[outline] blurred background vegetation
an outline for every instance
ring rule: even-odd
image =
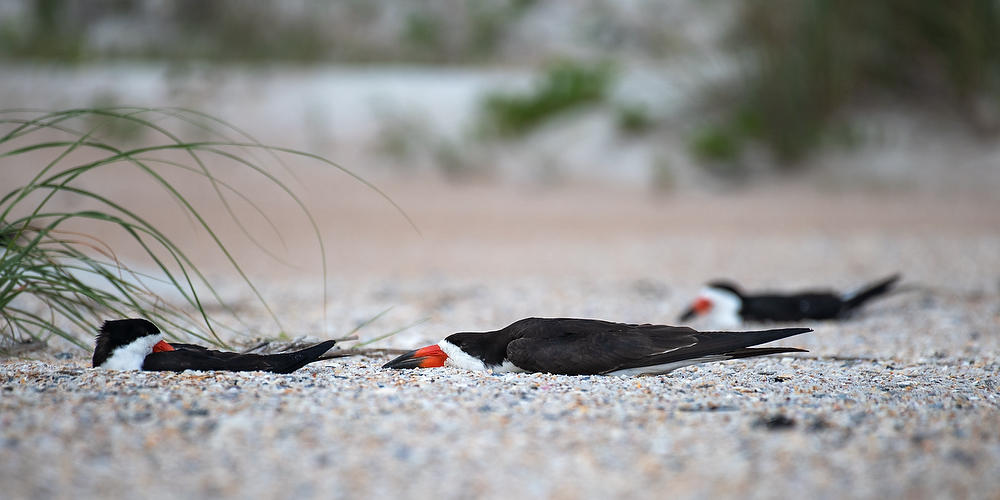
[[[531,0],[446,2],[424,0],[404,3],[381,1],[350,0],[341,2],[312,1],[224,0],[207,2],[199,0],[158,1],[154,0],[23,0],[5,8],[13,15],[3,26],[2,39],[6,57],[79,62],[121,58],[171,60],[193,59],[226,62],[288,61],[302,63],[339,62],[362,63],[407,62],[432,63],[468,63],[495,58],[502,38],[509,37],[516,20],[535,3]]]
[[[625,163],[640,162],[641,178],[657,186],[674,186],[683,176],[752,180],[754,172],[789,172],[825,163],[811,160],[829,150],[855,150],[886,136],[871,126],[885,116],[872,116],[879,109],[919,114],[921,121],[974,141],[991,140],[1000,126],[1000,8],[996,1],[892,0],[862,3],[815,0],[568,2],[513,0],[320,1],[316,0],[10,0],[0,5],[0,59],[6,65],[53,65],[152,64],[171,68],[237,66],[319,68],[423,67],[426,73],[467,70],[492,76],[475,91],[474,109],[451,120],[462,123],[458,132],[438,132],[430,124],[433,111],[402,107],[372,111],[380,122],[369,149],[382,161],[402,165],[430,164],[448,178],[465,178],[469,172],[502,177],[505,161],[543,172],[594,170],[628,172]],[[624,152],[617,156],[593,151],[567,152],[567,142],[589,143]],[[335,127],[313,113],[303,127],[313,130]],[[133,104],[121,96],[102,96],[108,104]],[[440,73],[441,86],[449,85],[454,73]],[[599,138],[570,139],[597,133]]]
[[[709,158],[727,159],[739,153],[744,142],[751,140],[763,142],[784,164],[794,164],[825,141],[847,118],[852,108],[884,100],[897,100],[916,107],[934,106],[946,109],[962,119],[977,133],[994,134],[1000,122],[1000,4],[990,0],[947,2],[900,0],[856,3],[821,0],[750,0],[743,2],[729,36],[732,50],[746,60],[740,81],[730,83],[722,101],[727,102],[724,119],[706,129],[696,143],[699,153]]]
[[[0,159],[0,185],[34,193],[31,166],[52,161],[73,171],[93,159],[85,155],[70,162],[43,156],[50,141],[99,142],[117,155],[145,154],[169,124],[172,149],[215,152],[217,140],[242,149],[246,137],[259,137],[275,152],[304,151],[315,159],[330,158],[365,180],[411,195],[439,180],[467,184],[514,184],[519,194],[578,184],[637,187],[659,195],[800,182],[839,193],[852,190],[996,193],[1000,183],[1000,5],[997,1],[888,0],[866,3],[825,0],[552,0],[338,0],[1,0],[0,5],[0,112],[15,131],[23,127],[20,116],[72,115],[72,131],[59,118],[36,129],[29,138],[9,132]],[[19,259],[7,265],[64,281],[73,277],[47,266],[48,246],[64,243],[34,220],[0,216],[0,244]],[[298,166],[278,169],[305,199],[330,201],[329,177]],[[83,190],[111,189],[109,200],[134,195],[134,185],[123,175],[82,176]],[[239,169],[213,157],[219,176],[245,180]],[[6,290],[9,301],[30,289],[11,278]],[[177,113],[220,118],[213,123],[170,119]],[[254,144],[245,160],[275,166]],[[192,181],[180,179],[178,186],[193,189],[190,199],[207,198]],[[70,295],[71,301],[100,303],[106,297]],[[264,189],[250,182],[243,201]],[[72,316],[80,327],[98,313]],[[104,261],[91,266],[104,279]],[[67,214],[84,210],[67,201]],[[22,247],[26,230],[37,236]],[[42,321],[26,315],[25,326]],[[49,334],[73,338],[67,330]]]

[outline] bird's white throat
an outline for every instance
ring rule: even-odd
[[[113,370],[141,370],[145,357],[153,352],[154,345],[162,340],[162,334],[154,334],[141,337],[130,343],[116,348],[106,360],[98,367]]]
[[[442,340],[437,344],[448,357],[446,364],[460,368],[471,370],[486,371],[492,371],[498,373],[510,372],[515,373],[526,372],[506,359],[499,365],[488,365],[481,360],[465,352],[455,345],[446,340]]]
[[[483,361],[463,351],[457,346],[446,340],[442,340],[438,344],[442,351],[449,356],[445,363],[464,369],[485,371],[489,369]]]
[[[707,287],[702,289],[699,295],[709,301],[712,305],[706,316],[706,323],[715,328],[734,328],[741,325],[742,319],[739,314],[742,305],[742,301],[736,294],[724,289],[712,287]]]

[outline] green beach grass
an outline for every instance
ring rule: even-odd
[[[405,213],[380,190],[362,178],[334,162],[306,152],[263,144],[235,126],[197,111],[175,108],[118,107],[54,111],[0,109],[0,168],[19,168],[22,175],[30,169],[30,180],[20,185],[0,185],[0,342],[11,344],[32,340],[45,342],[56,336],[89,350],[96,327],[106,318],[142,316],[160,325],[170,339],[192,338],[218,346],[227,345],[219,331],[246,331],[237,314],[226,305],[212,280],[177,239],[172,239],[147,219],[139,208],[123,205],[88,181],[100,171],[123,168],[140,173],[176,202],[177,217],[184,217],[210,237],[212,242],[283,335],[281,320],[219,235],[218,222],[210,223],[184,192],[184,188],[168,179],[178,172],[199,176],[214,192],[231,221],[257,247],[280,262],[281,258],[253,234],[233,208],[233,200],[249,205],[282,242],[276,222],[269,218],[267,208],[226,180],[235,176],[259,176],[279,195],[295,204],[315,235],[318,268],[323,288],[323,304],[327,302],[326,282],[329,271],[318,225],[298,195],[276,174],[286,156],[300,157],[342,171],[387,200],[409,221]],[[141,265],[121,260],[113,247],[92,234],[73,229],[78,224],[109,226],[136,244],[145,258]],[[199,140],[184,140],[175,129],[194,130]],[[224,161],[239,171],[214,169],[213,162]],[[81,204],[57,202],[66,197],[84,201],[84,208],[67,208]],[[129,138],[144,137],[143,141],[125,141],[122,130]]]

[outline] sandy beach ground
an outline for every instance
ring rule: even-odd
[[[844,322],[806,322],[815,332],[780,342],[809,349],[809,353],[688,367],[665,376],[630,378],[474,373],[455,370],[389,371],[378,368],[388,357],[352,357],[314,364],[290,375],[211,373],[115,373],[89,369],[89,353],[56,344],[46,351],[0,360],[0,482],[6,498],[246,497],[333,498],[543,498],[784,497],[997,498],[1000,493],[1000,199],[987,193],[946,195],[873,190],[841,192],[786,185],[736,192],[654,194],[638,189],[421,182],[380,184],[419,226],[419,234],[375,196],[340,181],[308,184],[304,192],[327,240],[329,303],[322,305],[313,239],[291,211],[277,212],[295,270],[248,250],[240,255],[291,334],[334,338],[388,307],[392,310],[360,332],[363,339],[417,323],[377,346],[416,348],[456,331],[490,330],[527,316],[579,316],[631,322],[673,323],[703,281],[726,276],[755,289],[827,286],[845,290],[898,271],[905,276],[899,291]],[[262,336],[275,329],[239,283],[229,280],[223,292]],[[200,237],[189,240],[211,269],[225,269]],[[189,222],[163,215],[162,223],[189,232]],[[150,200],[124,186],[118,196]]]

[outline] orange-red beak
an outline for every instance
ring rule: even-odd
[[[687,311],[680,317],[680,321],[687,321],[697,315],[702,315],[707,313],[712,309],[713,305],[711,301],[704,297],[698,297]]]
[[[162,352],[171,351],[175,350],[171,345],[162,340],[153,346],[153,352]]]
[[[405,369],[414,368],[423,368],[440,367],[444,365],[445,361],[448,357],[441,349],[438,345],[432,345],[408,352],[386,363],[383,368]]]

